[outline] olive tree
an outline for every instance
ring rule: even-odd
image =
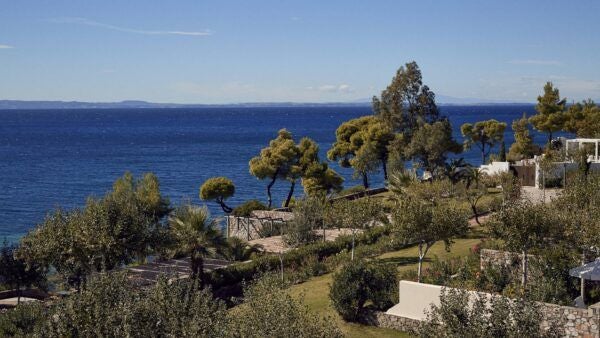
[[[16,258],[15,253],[18,247],[14,244],[10,245],[5,241],[0,248],[0,284],[17,291],[17,303],[20,303],[22,288],[34,286],[45,288],[46,284],[46,268],[37,263],[33,262],[29,265],[22,259]]]
[[[575,179],[561,194],[553,204],[556,208],[554,211],[562,222],[562,239],[567,246],[579,254],[581,265],[586,264],[591,257],[597,257],[600,253],[600,239],[598,235],[600,232],[600,176],[595,175],[590,177],[580,176]],[[582,278],[581,283],[582,297],[585,282]]]
[[[481,225],[479,218],[479,212],[477,207],[482,198],[487,195],[488,191],[486,184],[485,184],[489,179],[487,174],[478,168],[470,167],[472,168],[467,169],[468,175],[465,182],[462,186],[462,192],[464,197],[468,203],[475,218],[476,224]]]
[[[425,257],[430,248],[438,241],[443,241],[447,250],[449,251],[454,239],[467,233],[468,227],[467,217],[460,211],[444,204],[433,204],[412,198],[406,198],[401,201],[399,207],[395,209],[392,215],[393,224],[392,225],[394,232],[401,238],[410,243],[414,243],[418,245],[418,282],[421,282],[422,270],[422,264]]]
[[[234,195],[235,191],[235,187],[232,181],[225,177],[212,177],[205,181],[200,188],[200,199],[205,200],[215,200],[220,206],[225,213],[230,213],[234,210],[225,204],[225,200],[229,198]]]
[[[522,264],[521,283],[524,289],[527,286],[529,266],[529,254],[532,249],[544,247],[551,244],[559,238],[561,229],[561,221],[548,205],[542,204],[535,205],[528,201],[518,200],[508,204],[502,211],[492,216],[491,228],[494,237],[503,241],[508,249],[522,253]]]
[[[124,274],[116,274],[98,275],[87,282],[81,292],[60,301],[49,309],[44,325],[41,330],[42,336],[60,337],[79,336],[131,337],[223,337],[228,335],[229,320],[226,308],[222,301],[213,298],[209,290],[200,290],[196,280],[181,280],[169,283],[167,276],[161,277],[157,283],[141,290],[133,287]]]
[[[373,226],[377,222],[384,221],[383,207],[373,198],[365,197],[354,200],[341,199],[336,201],[329,207],[325,209],[325,221],[333,227],[350,229],[352,238],[351,256],[351,260],[354,260],[355,239],[358,232]]]
[[[503,141],[504,136],[504,132],[506,128],[506,123],[497,121],[494,118],[486,121],[480,121],[473,124],[469,123],[466,123],[461,126],[461,132],[464,138],[464,145],[466,149],[470,149],[474,145],[480,148],[482,165],[486,163],[486,158],[489,154],[492,148],[497,144]]]
[[[326,200],[325,196],[313,195],[297,201],[293,209],[294,219],[288,226],[284,235],[283,238],[287,244],[293,247],[311,242],[318,238],[315,230],[322,229],[323,231],[323,240],[325,240],[325,228],[324,213],[330,202]]]
[[[374,263],[367,263],[362,260],[358,260],[349,263],[344,266],[337,272],[333,276],[333,282],[330,288],[329,296],[332,301],[334,309],[341,315],[344,320],[351,321],[357,321],[361,312],[368,301],[372,302],[374,307],[379,310],[385,310],[391,306],[396,300],[394,296],[397,283],[396,270],[394,266]]]
[[[168,201],[161,196],[155,175],[148,174],[138,181],[128,173],[115,182],[113,189],[102,198],[88,198],[85,207],[67,211],[58,209],[48,215],[43,222],[39,224],[22,238],[16,256],[29,264],[39,264],[43,266],[52,266],[68,283],[78,287],[90,273],[104,271],[145,258],[150,252],[158,252],[164,248],[167,236],[162,217],[170,211]]]
[[[244,302],[229,312],[231,337],[298,337],[302,338],[323,337],[342,337],[343,335],[332,318],[322,318],[312,313],[298,300],[292,297],[284,288],[282,284],[275,275],[265,275],[254,283],[245,287],[244,292]]]
[[[523,299],[511,300],[501,296],[494,296],[488,297],[478,294],[472,294],[467,291],[458,289],[443,289],[440,299],[440,305],[432,305],[427,314],[427,320],[422,323],[419,331],[420,337],[471,337],[475,338],[496,337],[507,337],[514,338],[527,337],[531,338],[538,337],[561,337],[563,333],[558,322],[550,323],[551,328],[542,330],[541,325],[545,318],[539,304]]]

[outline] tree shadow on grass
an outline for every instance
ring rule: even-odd
[[[416,264],[418,263],[418,257],[389,257],[391,258],[387,258],[379,259],[379,262],[383,264],[396,266],[397,267]],[[426,258],[422,261],[427,262],[431,261],[431,259],[427,258]]]

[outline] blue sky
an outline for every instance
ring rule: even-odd
[[[0,99],[110,101],[137,99],[156,102],[215,103],[277,101],[322,102],[360,100],[377,94],[388,84],[398,67],[414,59],[421,67],[425,82],[438,94],[457,97],[470,97],[494,100],[533,101],[546,81],[553,81],[570,100],[600,97],[600,1],[239,1],[162,1],[134,0],[122,1],[0,0]]]

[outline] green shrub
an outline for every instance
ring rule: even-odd
[[[282,255],[285,273],[296,272],[305,268],[306,262],[310,262],[313,258],[307,259],[307,257],[314,257],[320,264],[319,269],[325,268],[327,273],[332,271],[340,265],[350,260],[349,252],[352,246],[352,236],[340,236],[335,241],[321,242],[316,242],[288,251]],[[255,276],[272,271],[279,271],[280,267],[279,257],[275,255],[265,255],[248,262],[231,265],[227,267],[213,271],[210,276],[210,284],[215,290],[239,284],[243,281],[253,280]],[[373,227],[356,236],[356,246],[355,257],[371,257],[388,251],[399,250],[407,245],[403,242],[390,236],[390,227]]]
[[[251,212],[255,210],[267,210],[269,209],[266,205],[261,202],[257,200],[253,199],[254,200],[249,200],[238,206],[233,209],[232,214],[234,216],[243,217],[247,217],[251,216]]]
[[[44,328],[44,336],[59,337],[85,337],[89,336],[108,337],[221,337],[227,335],[227,311],[223,303],[213,298],[209,290],[199,290],[197,281],[183,280],[170,284],[166,278],[161,278],[158,283],[145,290],[135,289],[128,281],[123,273],[99,276],[89,281],[82,290],[55,305]]]
[[[423,337],[471,337],[475,338],[484,337],[560,337],[564,335],[560,322],[552,322],[549,329],[542,329],[543,314],[539,304],[522,299],[516,299],[511,301],[504,297],[495,296],[490,298],[480,295],[472,297],[465,290],[457,289],[443,289],[439,306],[433,305],[427,316],[427,320],[422,322],[419,334]]]
[[[19,305],[13,309],[10,309],[3,313],[0,313],[0,337],[30,337],[39,330],[40,326],[46,318],[46,312],[43,304],[36,302],[31,303],[24,303]]]
[[[396,271],[394,267],[387,265],[370,263],[366,263],[361,260],[356,260],[343,267],[341,270],[334,275],[330,291],[330,297],[337,312],[347,321],[357,321],[367,301],[371,301],[374,308],[382,310],[391,306],[395,301],[394,297],[396,286]]]
[[[244,290],[245,302],[229,312],[231,327],[231,337],[297,337],[301,338],[316,337],[343,337],[342,333],[331,318],[322,318],[310,312],[308,308],[300,301],[292,297],[284,288],[276,273],[275,275],[265,275]]]
[[[339,196],[343,196],[361,192],[363,192],[366,190],[363,185],[357,185],[341,190],[338,194]]]

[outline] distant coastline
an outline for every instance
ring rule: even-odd
[[[160,103],[132,100],[116,102],[92,102],[70,101],[35,101],[13,100],[0,100],[0,110],[13,110],[26,109],[31,110],[54,109],[144,109],[161,108],[159,109],[172,108],[231,108],[282,107],[362,107],[371,105],[370,101],[342,102],[314,103],[280,102],[258,102],[223,104],[192,104]],[[479,102],[475,99],[464,99],[463,103],[460,99],[454,98],[450,98],[447,103],[442,100],[438,104],[441,106],[477,106],[520,105],[531,105],[534,103],[490,101],[482,100]]]

